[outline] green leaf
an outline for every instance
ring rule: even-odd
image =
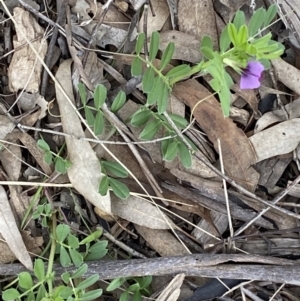
[[[67,267],[71,265],[71,259],[67,251],[64,246],[61,246],[60,251],[60,263],[63,267]]]
[[[267,53],[273,52],[279,49],[278,44],[277,42],[273,41],[269,41],[269,44],[267,46],[263,47],[257,47],[257,52],[258,54]],[[270,42],[274,42],[275,43],[270,43]]]
[[[95,89],[94,94],[94,101],[96,109],[99,110],[101,108],[105,101],[107,96],[107,90],[104,85],[100,84],[98,84]]]
[[[131,118],[131,124],[134,126],[141,126],[148,122],[152,115],[152,114],[151,110],[147,109],[140,109],[136,112],[135,112]]]
[[[104,176],[103,176],[100,182],[99,189],[99,193],[103,196],[105,196],[107,193],[109,187],[109,183],[107,175],[106,175]]]
[[[34,274],[35,276],[39,281],[43,281],[45,277],[45,266],[43,260],[38,258],[38,259],[35,260],[34,267]]]
[[[132,76],[136,76],[136,77],[141,75],[142,73],[142,61],[139,57],[135,57],[133,61],[131,66],[131,70]]]
[[[264,27],[267,27],[271,22],[273,20],[277,13],[277,5],[275,4],[271,4],[273,5],[270,5],[266,13],[266,16],[264,20]]]
[[[249,37],[252,37],[256,35],[259,30],[262,26],[265,21],[266,17],[266,13],[265,9],[261,8],[255,11],[255,12],[252,16],[249,22],[248,30],[249,32]]]
[[[50,147],[49,146],[46,142],[45,140],[41,139],[40,138],[37,142],[37,146],[42,150],[46,152],[50,151]]]
[[[141,291],[136,291],[133,296],[132,299],[132,301],[142,301],[142,296],[140,292]]]
[[[258,54],[257,57],[259,59],[265,59],[270,60],[278,58],[282,55],[284,51],[283,49],[280,49],[278,50],[268,54]]]
[[[200,49],[201,48],[206,47],[210,49],[212,52],[213,50],[213,45],[211,37],[207,36],[204,36],[201,41]]]
[[[69,272],[64,272],[61,276],[61,278],[65,284],[68,284],[71,278],[71,276]]]
[[[74,249],[70,248],[69,250],[70,256],[74,265],[77,267],[79,267],[83,262],[83,258],[81,254],[77,251]]]
[[[166,139],[162,141],[161,144],[161,149],[163,156],[164,158],[167,152],[168,147],[171,142],[173,139]]]
[[[130,192],[127,186],[121,182],[115,179],[111,178],[109,178],[109,184],[113,191],[116,196],[122,199],[127,199],[129,197],[130,193]]]
[[[271,64],[269,60],[265,59],[260,59],[259,61],[261,62],[265,69],[266,70],[268,70],[271,66]]]
[[[238,40],[239,45],[241,45],[247,42],[248,38],[248,29],[246,25],[242,25],[244,26],[241,26],[238,32],[237,38]]]
[[[85,263],[79,267],[72,275],[71,278],[74,279],[80,278],[86,273],[88,269],[88,265]]]
[[[226,26],[228,26],[228,34],[230,39],[234,46],[238,46],[237,31],[237,30],[234,24],[232,23],[230,23]]]
[[[93,241],[98,238],[103,234],[103,230],[98,229],[85,238],[78,244],[83,245],[84,245]]]
[[[94,131],[95,135],[99,135],[103,133],[105,125],[104,124],[104,119],[103,115],[101,111],[98,111],[96,115],[94,127]]]
[[[224,71],[224,77],[226,81],[227,87],[230,88],[234,83],[231,77],[227,71]]]
[[[86,301],[95,300],[102,295],[103,291],[102,289],[95,289],[97,290],[93,290],[83,294],[80,298],[81,301]]]
[[[230,91],[228,87],[222,87],[221,91],[218,94],[221,102],[221,106],[224,117],[228,117],[229,116],[230,108]]]
[[[103,252],[101,251],[106,250],[108,243],[108,241],[100,241],[91,246],[91,248],[89,248],[89,252],[94,253]]]
[[[102,165],[106,168],[105,169],[117,177],[126,178],[128,175],[128,173],[126,169],[121,165],[117,162],[107,161],[102,161]]]
[[[62,297],[64,299],[68,299],[69,297],[73,295],[74,291],[73,293],[73,288],[69,287],[65,287],[60,291],[59,296]]]
[[[78,86],[78,89],[80,97],[81,100],[83,105],[85,106],[87,101],[87,97],[85,85],[83,83],[79,82],[77,88]]]
[[[96,253],[87,253],[89,254],[85,257],[85,261],[97,261],[104,257],[107,254],[108,250],[109,249],[105,249],[101,251]]]
[[[158,111],[159,114],[164,114],[162,113],[166,112],[169,96],[169,90],[168,86],[164,83],[162,92],[159,96],[158,101],[157,99]]]
[[[173,141],[169,144],[165,155],[163,159],[164,160],[169,162],[170,161],[174,160],[175,156],[176,157],[178,150],[178,141],[175,140]]]
[[[151,37],[149,53],[149,59],[151,63],[155,58],[157,54],[159,48],[160,36],[158,32],[153,32]]]
[[[140,286],[141,290],[145,289],[146,288],[151,284],[152,280],[152,276],[144,276],[141,282],[140,281]]]
[[[201,52],[204,56],[205,57],[210,60],[211,59],[215,58],[214,57],[214,54],[212,50],[213,49],[211,49],[207,47],[201,47]]]
[[[99,275],[97,274],[91,276],[79,283],[76,287],[77,290],[84,290],[90,286],[91,286],[99,280]]]
[[[154,69],[150,67],[146,70],[146,71],[144,75],[143,74],[142,85],[144,93],[150,93],[153,88],[155,81],[155,76]]]
[[[171,114],[170,112],[169,116],[178,128],[183,129],[188,126],[188,121],[183,117],[176,114]]]
[[[128,301],[129,299],[129,293],[126,291],[122,293],[120,297],[119,301]]]
[[[154,85],[152,91],[148,93],[147,98],[147,104],[148,106],[156,104],[157,101],[163,90],[163,82],[162,80],[158,75],[155,79]]]
[[[115,113],[119,111],[122,108],[126,101],[126,93],[125,95],[124,91],[119,91],[119,92],[113,102],[111,106],[111,111]]]
[[[75,249],[79,248],[79,241],[77,237],[75,235],[71,234],[68,237],[67,242],[68,240],[68,246],[71,248]]]
[[[50,204],[45,204],[44,206],[44,210],[45,214],[49,215],[52,209],[52,208]]]
[[[260,38],[253,41],[252,44],[254,46],[257,48],[267,46],[269,41],[272,37],[272,35],[273,34],[269,33]]]
[[[27,289],[25,290],[31,289],[33,285],[33,281],[31,276],[30,273],[26,272],[22,272],[18,274],[19,286],[22,288]]]
[[[135,292],[140,290],[140,287],[139,283],[135,283],[131,285],[127,288],[128,293],[129,292]]]
[[[212,88],[215,92],[219,92],[220,88],[220,84],[219,80],[218,80],[215,78],[213,78],[213,79],[209,81],[209,83]]]
[[[49,165],[53,162],[53,156],[51,152],[50,151],[46,151],[43,158],[44,162]]]
[[[224,53],[229,47],[231,42],[228,31],[228,25],[226,25],[221,34],[220,39],[220,43],[219,41],[221,53]]]
[[[26,298],[26,301],[39,301],[42,299],[40,299],[38,294],[36,299],[35,296],[35,294],[31,291],[30,291]],[[42,298],[45,297],[45,294],[44,294]],[[40,289],[42,287],[39,287],[39,291]]]
[[[160,64],[160,71],[164,70],[166,67],[170,62],[173,56],[175,49],[175,44],[172,42],[170,42],[167,46],[163,53]]]
[[[182,142],[180,142],[180,144],[178,146],[179,153],[179,157],[181,162],[185,168],[190,168],[192,164],[192,159],[191,154],[187,146]]]
[[[42,227],[47,228],[48,226],[48,220],[46,216],[45,215],[42,219],[42,223],[41,221]]]
[[[171,69],[166,75],[166,77],[170,78],[181,77],[186,76],[184,75],[188,76],[190,71],[191,71],[191,67],[190,66],[186,64],[182,64],[182,65],[177,66]]]
[[[238,31],[245,23],[245,15],[243,11],[239,10],[236,14],[234,18],[233,23],[235,26]]]
[[[56,237],[59,242],[63,242],[67,237],[70,233],[70,227],[67,225],[63,224],[59,224],[56,228]]]
[[[85,117],[89,126],[93,126],[95,121],[95,118],[90,108],[88,107],[84,107],[85,115]]]
[[[143,131],[141,132],[140,137],[141,139],[146,140],[151,140],[156,134],[161,126],[161,120],[156,119],[152,121],[148,123],[147,123]]]
[[[113,279],[106,289],[106,291],[113,291],[120,287],[126,280],[126,279],[122,277],[123,278],[119,278]]]
[[[55,171],[58,173],[65,174],[67,171],[66,163],[64,159],[60,157],[56,157],[55,164]]]
[[[145,33],[140,33],[137,38],[137,40],[135,48],[135,52],[139,55],[141,52],[144,45],[145,39]]]
[[[16,299],[20,296],[20,294],[16,289],[10,288],[10,289],[3,291],[2,296],[3,300],[8,301]]]

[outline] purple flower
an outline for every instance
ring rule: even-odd
[[[240,89],[254,89],[259,87],[260,85],[260,81],[262,72],[264,71],[264,67],[260,62],[256,61],[249,61],[246,68],[242,71],[242,73],[240,83]]]

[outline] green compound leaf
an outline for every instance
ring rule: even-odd
[[[97,274],[92,276],[91,276],[78,284],[76,287],[76,290],[84,290],[90,286],[91,286],[96,283],[99,279],[99,275]]]
[[[94,126],[95,120],[95,118],[90,108],[88,107],[84,107],[85,115],[85,117],[89,126]]]
[[[252,37],[256,35],[259,30],[262,26],[266,19],[266,13],[265,9],[261,8],[257,9],[255,12],[252,16],[249,22],[248,30],[249,32],[249,37]]]
[[[237,30],[237,29],[233,23],[229,23],[228,26],[228,34],[230,39],[234,46],[238,46],[238,40],[237,35],[238,37]]]
[[[95,119],[94,127],[94,131],[95,135],[101,135],[103,133],[105,125],[104,123],[104,119],[103,115],[101,111],[100,111],[98,112],[97,113]]]
[[[247,42],[248,38],[248,29],[246,25],[242,25],[244,26],[241,26],[238,32],[237,38],[238,40],[238,44],[241,45]]]
[[[207,36],[204,36],[201,41],[200,48],[206,47],[210,49],[212,52],[213,50],[213,45],[211,37]]]
[[[214,58],[214,54],[212,49],[208,47],[205,46],[200,48],[201,52],[204,56],[205,57],[208,59],[212,59]]]
[[[92,253],[96,253],[100,252],[107,251],[107,249],[108,241],[100,241],[96,243],[89,248],[89,252]]]
[[[37,142],[37,146],[42,150],[46,152],[50,151],[50,147],[49,146],[46,142],[45,140],[41,139],[40,138]]]
[[[80,300],[83,301],[88,301],[95,300],[102,295],[103,291],[102,289],[95,289],[97,290],[93,290],[88,292],[81,295]]]
[[[46,151],[43,158],[44,162],[49,165],[53,162],[53,156],[51,152],[50,151]]]
[[[131,70],[132,75],[138,77],[136,76],[140,76],[142,73],[142,61],[139,57],[135,57],[132,63]]]
[[[187,146],[182,142],[180,142],[180,144],[178,146],[179,153],[179,157],[181,162],[185,168],[190,168],[192,165],[192,159],[191,154]]]
[[[139,109],[138,111],[134,113],[134,114],[131,118],[131,122],[130,122],[133,126],[137,126],[138,127],[143,125],[148,122],[152,115],[152,114],[151,110],[147,109]]]
[[[45,267],[44,263],[42,259],[36,259],[34,265],[34,274],[36,278],[40,281],[43,281],[45,277]]]
[[[7,301],[17,299],[20,295],[20,293],[15,289],[11,288],[7,290],[5,290],[2,294],[2,296],[3,300]]]
[[[102,165],[106,168],[105,169],[117,177],[124,178],[126,178],[128,175],[128,173],[124,167],[122,166],[117,162],[106,161],[102,161]]]
[[[141,52],[143,48],[145,40],[145,33],[140,33],[137,38],[136,46],[135,47],[135,51],[137,55],[138,53],[138,56]]]
[[[175,49],[175,44],[172,42],[170,42],[167,46],[163,53],[161,60],[160,67],[160,71],[164,70],[166,67],[170,62],[173,56]]]
[[[116,196],[122,199],[127,199],[129,197],[130,193],[130,192],[127,186],[121,182],[115,179],[111,178],[109,178],[109,184],[113,191]]]
[[[67,164],[66,160],[62,159],[64,158],[58,157],[57,157],[55,161],[55,171],[58,173],[65,174],[67,171]]]
[[[71,248],[75,249],[79,248],[79,241],[77,237],[75,235],[71,234],[70,234],[67,239],[68,245]]]
[[[102,177],[99,187],[99,193],[103,196],[105,196],[107,194],[109,186],[109,181],[107,176],[105,175],[106,176]]]
[[[103,230],[98,229],[85,238],[78,244],[83,245],[84,245],[93,241],[98,238],[103,234]]]
[[[155,81],[155,73],[153,68],[149,67],[146,71],[144,75],[143,76],[142,83],[143,91],[146,93],[150,93],[153,88]]]
[[[266,13],[266,16],[264,20],[264,27],[267,27],[271,22],[273,20],[277,13],[277,5],[275,4],[271,4]]]
[[[169,96],[169,87],[164,83],[163,82],[163,87],[161,92],[157,101],[158,109],[158,113],[160,114],[164,114],[162,113],[166,112]]]
[[[173,141],[168,145],[166,153],[164,157],[163,156],[163,160],[167,161],[168,162],[173,161],[176,156],[178,152],[178,142],[175,140]]]
[[[81,254],[77,251],[74,249],[70,248],[69,250],[70,256],[74,265],[77,267],[79,267],[83,262],[83,258]]]
[[[239,10],[236,14],[234,18],[233,23],[235,26],[238,31],[241,27],[241,26],[245,24],[245,15],[243,11]]]
[[[124,91],[119,91],[119,92],[113,102],[111,106],[111,111],[115,113],[119,111],[122,108],[126,101],[126,93],[125,95]]]
[[[85,85],[83,83],[79,82],[77,88],[78,86],[78,89],[80,97],[81,100],[83,105],[85,106],[87,101],[87,97]]]
[[[19,286],[22,288],[27,290],[32,288],[33,284],[33,281],[31,276],[30,273],[26,272],[20,272],[22,273],[18,274]]]
[[[99,110],[101,108],[105,101],[107,96],[107,90],[104,85],[100,84],[98,84],[95,89],[94,94],[94,101],[96,109]]]
[[[151,37],[149,53],[149,59],[151,63],[155,58],[157,54],[159,47],[160,40],[160,36],[158,32],[153,32]]]
[[[221,34],[220,39],[219,46],[220,44],[220,49],[221,53],[227,52],[226,51],[229,47],[231,42],[228,31],[228,25],[226,25]]]
[[[171,114],[170,112],[169,116],[175,124],[179,129],[183,129],[183,128],[187,127],[188,123],[188,122],[185,118],[175,114]]]
[[[60,251],[60,263],[63,267],[67,267],[71,265],[71,259],[67,251],[64,246],[61,246]]]
[[[120,278],[113,279],[106,289],[106,291],[113,291],[120,287],[126,280],[126,278],[122,278],[124,277]]]
[[[70,233],[70,227],[64,224],[59,224],[56,228],[56,238],[59,242],[63,242],[67,237]]]
[[[80,278],[86,273],[88,269],[88,265],[85,263],[79,267],[72,275],[71,278],[74,279]]]
[[[156,119],[148,123],[147,124],[142,132],[141,131],[140,137],[141,139],[146,140],[151,140],[156,134],[160,128],[161,126],[161,120]]]

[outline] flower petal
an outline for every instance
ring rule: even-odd
[[[255,89],[259,87],[260,87],[261,83],[260,82],[260,78],[256,76],[251,74],[246,73],[241,76],[240,85],[240,89]]]
[[[262,72],[264,71],[264,67],[260,62],[256,61],[249,61],[246,68],[246,73],[250,73],[252,75],[257,75],[255,76],[260,77]]]

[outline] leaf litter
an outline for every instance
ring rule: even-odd
[[[177,157],[173,162],[166,161],[159,140],[166,134],[163,128],[153,135],[154,144],[137,144],[136,151],[117,142],[138,143],[145,126],[137,127],[130,124],[130,117],[146,101],[138,77],[133,78],[129,70],[134,61],[132,57],[137,33],[147,30],[147,37],[157,30],[161,34],[155,61],[157,69],[169,42],[174,42],[175,52],[166,72],[182,63],[197,64],[202,58],[200,43],[204,36],[210,36],[214,50],[218,50],[219,34],[239,8],[244,11],[248,20],[251,9],[245,1],[210,1],[152,1],[148,7],[144,1],[114,1],[104,18],[105,1],[76,0],[70,2],[70,10],[64,15],[57,10],[54,1],[50,3],[43,21],[36,7],[29,9],[35,2],[20,0],[20,7],[9,6],[17,27],[3,19],[3,27],[9,34],[4,39],[14,41],[10,49],[1,44],[4,68],[1,75],[9,81],[3,81],[0,119],[1,157],[1,185],[0,231],[7,244],[1,241],[1,265],[16,259],[32,270],[32,263],[28,251],[40,254],[42,241],[41,221],[26,223],[26,233],[21,228],[22,220],[27,218],[27,210],[45,197],[60,208],[60,185],[72,183],[72,192],[77,196],[73,206],[67,207],[68,213],[77,215],[78,228],[87,229],[78,212],[84,212],[91,228],[98,226],[93,212],[110,228],[118,229],[115,239],[154,257],[164,257],[167,261],[170,256],[203,252],[205,256],[226,253],[248,253],[264,256],[289,257],[296,270],[299,255],[298,216],[300,155],[299,116],[299,65],[281,58],[272,61],[271,69],[263,72],[270,74],[269,88],[254,90],[239,89],[239,78],[236,73],[230,95],[231,106],[230,117],[224,118],[219,102],[207,83],[212,79],[206,75],[202,78],[187,78],[175,84],[167,108],[168,113],[175,113],[187,120],[195,119],[183,133],[194,142],[196,148],[191,160],[192,168],[185,168]],[[93,136],[93,122],[82,122],[97,118],[85,106],[95,106],[93,87],[103,83],[108,91],[101,116],[108,118],[108,110],[121,88],[126,92],[126,102],[122,109],[104,123],[103,135]],[[287,1],[280,0],[282,9],[278,14],[278,22],[267,30],[274,30],[279,40],[289,40],[288,51],[296,62],[298,37],[293,31],[298,28],[299,18],[296,12],[288,13]],[[124,200],[115,196],[113,189],[102,196],[99,192],[99,185],[104,175],[99,162],[103,159],[121,163],[132,179],[123,179],[123,168],[118,175],[111,174],[116,190],[126,183],[132,195]],[[179,288],[173,287],[173,300],[195,298],[204,290],[208,282],[199,276],[201,285],[193,292],[183,295],[188,283],[182,283],[180,297]],[[260,95],[276,94],[276,100],[268,112],[259,112]],[[224,195],[222,174],[215,172],[223,163],[226,175],[237,184],[239,189],[228,181],[228,200]],[[276,291],[257,281],[245,286],[257,293],[260,287],[271,297]],[[50,62],[51,80],[43,79],[41,60]],[[58,183],[56,187],[46,187],[35,200],[38,183]],[[59,34],[49,33],[49,28],[56,24],[56,16],[65,21],[56,29]],[[78,82],[84,83],[85,105],[78,95]],[[228,206],[230,210],[235,235],[229,236]],[[48,153],[38,147],[38,139],[43,139],[49,147]],[[244,293],[237,287],[231,295],[234,300]],[[70,18],[70,32],[63,30],[67,14]],[[18,184],[24,179],[33,185],[30,190]],[[214,289],[214,297],[221,297],[225,291]],[[51,165],[47,160],[50,151],[59,155],[59,159],[52,154]],[[105,148],[97,140],[115,143]],[[213,275],[217,289],[219,275],[216,269]],[[59,175],[58,160],[67,176]],[[117,249],[117,259],[123,259],[124,251]],[[271,209],[259,200],[274,202]],[[288,292],[295,296],[297,287],[293,285]],[[188,272],[190,267],[182,267],[176,272]],[[51,111],[52,105],[58,109],[55,117]],[[122,219],[127,221],[125,230],[121,227]],[[9,60],[5,53],[11,50],[13,54]],[[227,279],[235,279],[228,269]],[[253,194],[243,195],[243,188]],[[263,279],[272,281],[266,272]],[[94,139],[93,143],[86,141],[84,137]],[[221,143],[222,154],[217,145],[219,139]],[[4,185],[7,180],[15,185]],[[31,46],[40,54],[38,58]],[[283,287],[279,293],[287,294]],[[6,14],[5,5],[0,9]],[[69,222],[68,217],[60,223]],[[151,47],[150,39],[145,44]],[[257,0],[257,8],[262,4]]]

